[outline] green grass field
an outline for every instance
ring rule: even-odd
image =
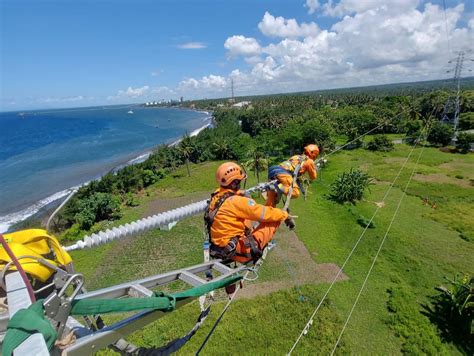
[[[435,293],[434,287],[444,283],[444,277],[452,277],[458,272],[470,273],[474,272],[474,212],[473,205],[474,156],[444,153],[434,148],[426,148],[415,170],[416,174],[412,181],[363,293],[348,325],[337,353],[364,354],[397,354],[401,353],[458,354],[466,353],[454,344],[441,338],[437,329],[421,311]],[[394,151],[387,153],[370,152],[362,149],[341,152],[331,156],[328,165],[312,185],[306,202],[302,198],[292,202],[292,213],[298,215],[296,233],[317,263],[335,263],[340,267],[364,229],[356,222],[360,216],[370,218],[408,155],[412,147],[397,143]],[[299,291],[293,288],[250,299],[238,299],[231,307],[204,350],[203,354],[286,354],[289,350],[329,285],[329,283],[301,285],[301,291],[307,298],[303,302],[298,299]],[[103,247],[73,253],[76,269],[85,274],[88,288],[97,288],[202,262],[203,217],[193,217],[181,222],[171,231],[153,231]],[[375,219],[375,228],[368,230],[344,270],[349,280],[337,282],[316,317],[313,325],[295,350],[295,354],[326,354],[331,351],[395,211],[404,187],[423,148],[416,148]],[[113,225],[133,220],[146,214],[150,204],[158,199],[165,200],[197,192],[211,192],[214,188],[214,173],[219,161],[192,166],[192,177],[188,177],[184,168],[162,180],[140,196],[140,206],[126,209],[124,217]],[[193,303],[172,313],[130,336],[129,340],[141,346],[159,346],[186,333],[199,313],[197,304]],[[340,205],[325,198],[330,184],[337,174],[353,167],[362,169],[375,179],[365,200],[354,205]],[[223,306],[222,302],[216,304],[206,323],[179,354],[194,354]],[[289,272],[282,266],[273,268],[262,268],[261,280],[277,280],[279,275]],[[247,187],[256,183],[251,173]],[[423,205],[423,197],[430,201],[429,205]]]

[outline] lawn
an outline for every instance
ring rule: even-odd
[[[470,273],[474,272],[474,215],[473,202],[474,156],[444,153],[434,148],[426,148],[415,170],[417,174],[412,181],[363,293],[344,334],[338,353],[371,354],[395,354],[400,352],[442,354],[463,353],[456,345],[441,339],[437,329],[421,311],[435,292],[434,288],[459,272]],[[292,213],[298,215],[296,233],[316,263],[335,263],[340,267],[364,229],[356,221],[360,217],[370,218],[408,155],[412,147],[397,143],[394,151],[387,153],[370,152],[362,149],[341,152],[331,156],[328,165],[312,185],[306,201],[300,199],[292,202]],[[319,283],[283,290],[251,299],[240,299],[233,304],[204,350],[204,354],[284,354],[289,351],[329,284]],[[203,217],[193,217],[181,222],[171,231],[153,231],[106,246],[72,253],[77,269],[85,274],[88,288],[97,288],[202,262]],[[314,324],[295,350],[295,354],[326,354],[331,351],[402,195],[402,191],[422,150],[416,148],[375,219],[375,228],[368,230],[343,272],[349,277],[346,281],[337,282],[314,320]],[[178,197],[197,192],[211,192],[214,188],[214,173],[219,162],[192,165],[192,176],[188,178],[185,167],[160,181],[139,197],[140,206],[127,209],[120,223],[145,215],[153,201]],[[197,304],[190,304],[132,335],[128,340],[143,346],[159,346],[176,337],[184,335],[193,324],[198,314]],[[362,169],[375,179],[365,200],[354,205],[339,205],[325,198],[330,184],[337,174],[352,167]],[[179,353],[192,355],[198,348],[224,304],[217,303],[206,323]],[[274,280],[287,271],[283,263],[275,268],[261,268],[261,280]],[[250,171],[248,187],[256,182]],[[298,299],[300,292],[306,296],[305,302]]]

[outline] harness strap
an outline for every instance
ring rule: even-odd
[[[212,200],[217,193],[216,191],[215,193],[211,194],[211,197],[209,201],[208,206],[205,213],[204,218],[206,224],[208,235],[209,240],[212,245],[211,236],[211,228],[218,212],[218,211],[225,201],[225,200],[234,195],[236,195],[236,193],[232,192],[227,192],[223,194],[215,204],[213,209],[210,209],[210,205],[212,201]]]

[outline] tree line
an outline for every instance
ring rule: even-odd
[[[365,147],[371,150],[391,150],[394,144],[383,134],[392,133],[404,134],[408,143],[415,142],[425,124],[430,120],[434,123],[428,140],[432,145],[448,145],[453,133],[451,126],[440,122],[449,92],[441,90],[420,93],[389,95],[377,95],[359,90],[355,93],[333,93],[329,95],[311,94],[284,95],[260,97],[244,109],[216,105],[221,102],[205,100],[197,103],[204,109],[213,110],[214,127],[204,129],[196,136],[185,135],[177,145],[171,146],[162,145],[156,148],[146,161],[125,167],[115,172],[111,172],[81,188],[67,204],[56,221],[56,227],[59,231],[69,229],[64,238],[74,240],[92,228],[97,221],[120,218],[122,206],[136,206],[134,194],[152,185],[180,166],[185,165],[190,175],[189,164],[213,160],[236,160],[258,175],[270,163],[276,162],[292,154],[301,152],[303,146],[310,143],[317,143],[323,153],[334,148],[337,144],[352,142],[350,148],[359,147],[363,143],[356,138],[371,129],[375,135]],[[460,127],[465,130],[474,129],[474,90],[467,90],[462,93]],[[460,150],[465,152],[474,140],[472,134],[465,133],[459,136],[463,145]]]

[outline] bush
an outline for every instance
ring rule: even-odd
[[[459,129],[462,130],[469,130],[474,129],[474,112],[468,112],[464,113],[461,113],[459,119]]]
[[[81,239],[84,234],[84,231],[80,228],[79,224],[73,224],[63,235],[61,240],[64,241],[76,241]]]
[[[413,120],[415,121],[408,121],[405,128],[406,130],[406,135],[405,139],[407,143],[412,144],[416,143],[420,138],[422,130],[423,125],[422,121],[418,120]]]
[[[464,351],[468,354],[473,354],[474,348],[473,330],[472,330],[474,314],[474,276],[464,275],[455,278],[449,281],[450,287],[440,287],[436,288],[440,293],[432,298],[432,308],[428,308],[428,314],[431,320],[436,323],[441,332],[443,337],[453,342]]]
[[[401,341],[401,350],[403,354],[418,355],[431,355],[446,354],[446,350],[439,337],[434,326],[430,322],[420,311],[419,305],[416,301],[416,296],[411,292],[409,288],[402,284],[398,284],[396,287],[392,287],[387,290],[388,294],[387,308],[389,312],[389,316],[387,320],[389,327],[395,331],[395,335],[399,337]]]
[[[439,145],[444,146],[448,145],[451,141],[454,133],[453,129],[450,125],[439,122],[436,122],[433,126],[429,132],[427,139],[428,142],[433,145]]]
[[[387,152],[393,150],[394,146],[393,142],[384,135],[377,135],[367,144],[366,148],[369,150],[374,151],[382,151]]]
[[[333,149],[335,145],[333,138],[334,132],[328,124],[322,122],[318,119],[313,119],[303,124],[302,131],[302,143],[299,148],[303,147],[308,144],[317,144],[322,152]]]
[[[339,203],[349,202],[355,204],[355,202],[362,199],[365,192],[371,182],[371,180],[367,174],[359,170],[355,169],[351,169],[350,171],[344,172],[337,177],[330,187],[330,193],[329,198]]]
[[[131,207],[135,207],[140,205],[138,199],[131,193],[127,193],[125,196],[124,201],[125,205]]]
[[[460,151],[464,153],[466,153],[470,150],[472,142],[473,144],[474,142],[474,134],[463,132],[458,135],[458,137],[456,143],[456,148]]]
[[[374,228],[376,227],[374,222],[367,218],[361,215],[360,215],[357,220],[357,223],[364,228]]]
[[[75,214],[74,218],[80,229],[86,230],[90,229],[95,222],[108,219],[115,219],[120,217],[120,199],[112,194],[106,193],[96,193],[91,196],[80,201],[79,200],[78,209],[79,211]]]

